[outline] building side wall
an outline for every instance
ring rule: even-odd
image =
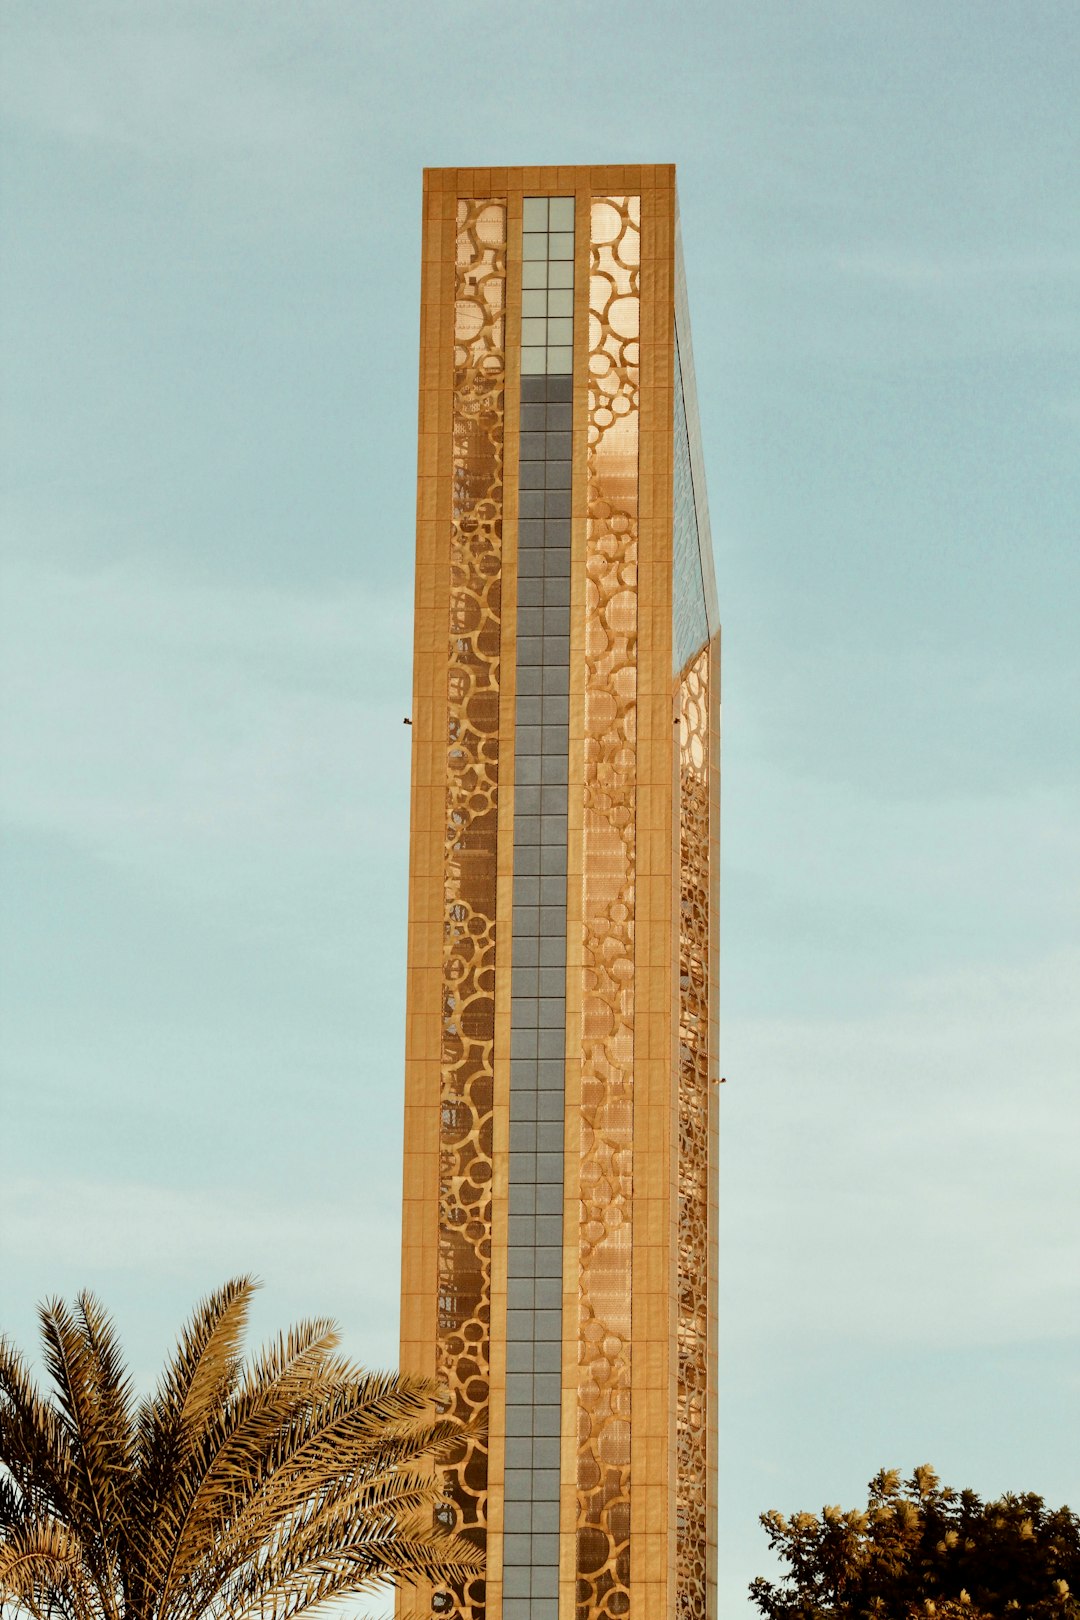
[[[402,1365],[438,1380],[444,1405],[487,1426],[452,1466],[445,1520],[487,1546],[487,1581],[457,1592],[409,1591],[400,1605],[407,1612],[524,1620],[540,1597],[564,1620],[628,1611],[633,1620],[668,1620],[676,1611],[678,1551],[679,1346],[680,1132],[681,698],[673,673],[673,510],[676,229],[674,171],[669,165],[569,169],[437,170],[425,174],[403,1233]],[[538,535],[521,502],[536,485],[536,448],[523,415],[549,388],[522,376],[522,206],[536,196],[574,199],[573,367],[570,376],[568,699],[560,756],[566,766],[563,996],[535,980],[536,1029],[556,1001],[565,1035],[561,1166],[546,1139],[525,1145],[521,1068],[513,1069],[539,963],[519,927],[539,873],[527,830],[532,752],[533,620]],[[521,1475],[523,1423],[533,1422],[514,1374],[541,1312],[551,1312],[561,1359],[557,1444],[557,1564],[538,1539],[535,1556],[558,1580],[525,1595],[520,1572],[534,1557],[520,1537],[537,1488]],[[562,1204],[560,1296],[537,1305],[535,1264],[516,1241],[521,1188],[554,1170]],[[610,360],[623,421],[607,435],[599,380]],[[504,275],[497,315],[478,281]],[[715,1400],[707,1417],[709,1470],[715,1467]],[[618,257],[617,309],[597,278],[612,277]],[[710,1317],[707,1358],[715,1387],[715,1323]],[[715,1200],[710,1201],[708,1243],[715,1246]],[[715,1148],[715,1085],[707,1099]],[[715,1260],[709,1262],[709,1309],[715,1297]]]
[[[679,686],[679,820],[681,912],[679,928],[679,1205],[677,1433],[677,1620],[705,1620],[709,1612],[709,1478],[711,1249],[710,1242],[712,1182],[711,1122],[714,1086],[710,1066],[710,1037],[713,901],[710,878],[711,766],[711,649],[707,644],[684,669]]]
[[[677,1239],[677,1128],[674,1077],[676,1010],[674,920],[676,868],[674,712],[672,694],[672,538],[674,186],[642,188],[641,424],[639,622],[638,805],[638,916],[636,942],[638,993],[635,1074],[635,1201],[631,1552],[631,1571],[636,1613],[651,1620],[672,1615],[675,1589],[675,1246]]]
[[[709,1117],[709,1253],[708,1319],[709,1323],[707,1499],[708,1550],[707,1561],[707,1608],[710,1618],[717,1614],[718,1452],[718,1419],[719,1397],[718,1368],[719,1232],[719,1151],[720,955],[721,949],[719,891],[721,820],[721,736],[722,696],[721,673],[721,633],[718,629],[710,642],[709,695],[709,861],[710,887],[709,946],[709,1074],[711,1083]]]
[[[403,1187],[401,1361],[403,1370],[434,1380],[436,1372],[438,1250],[441,1005],[443,966],[443,884],[447,755],[445,710],[448,660],[450,530],[452,521],[454,280],[455,196],[425,185],[422,250],[417,509],[417,555],[414,613],[414,658],[405,1085],[405,1149]],[[413,1595],[420,1612],[430,1612],[430,1590],[421,1585]]]

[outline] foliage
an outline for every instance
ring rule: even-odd
[[[957,1491],[941,1486],[932,1468],[922,1466],[903,1484],[898,1470],[880,1472],[871,1483],[867,1509],[844,1512],[838,1507],[824,1507],[819,1517],[803,1511],[788,1519],[774,1511],[760,1516],[772,1549],[788,1567],[779,1583],[757,1577],[750,1586],[752,1599],[767,1620],[923,1620],[1080,1620],[1080,1519],[1065,1506],[1052,1512],[1036,1494],[1009,1495],[985,1504],[971,1490]]]
[[[289,1620],[315,1603],[365,1592],[382,1580],[458,1581],[477,1570],[479,1554],[433,1524],[441,1487],[435,1464],[460,1435],[459,1425],[435,1412],[432,1387],[418,1378],[361,1371],[336,1354],[337,1331],[327,1320],[302,1321],[245,1364],[241,1349],[254,1282],[239,1277],[198,1305],[152,1396],[137,1401],[111,1322],[93,1296],[81,1293],[72,1310],[56,1299],[39,1310],[45,1362],[56,1392],[44,1400],[15,1346],[0,1340],[0,1612],[46,1620],[255,1620]]]

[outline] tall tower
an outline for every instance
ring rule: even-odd
[[[426,171],[424,187],[402,1309],[402,1366],[436,1377],[448,1408],[475,1426],[449,1471],[442,1520],[487,1549],[487,1582],[409,1593],[407,1609],[468,1620],[709,1620],[715,1614],[717,905],[719,674],[717,613],[672,165]]]

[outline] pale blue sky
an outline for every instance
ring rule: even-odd
[[[1080,826],[1076,737],[1080,359],[1080,10],[1073,0],[754,0],[754,4],[488,5],[7,0],[1,13],[4,132],[2,753],[3,1325],[29,1343],[36,1299],[90,1284],[116,1311],[140,1374],[148,1377],[196,1294],[243,1268],[262,1273],[261,1331],[307,1311],[337,1314],[352,1352],[376,1364],[395,1359],[401,1092],[420,171],[424,164],[675,160],[679,174],[725,645],[721,1612],[742,1616],[748,1578],[768,1567],[757,1511],[856,1500],[879,1465],[924,1462],[985,1492],[1028,1487],[1080,1507],[1077,1453]]]

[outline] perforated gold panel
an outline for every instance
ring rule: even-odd
[[[708,1505],[709,1263],[710,967],[710,786],[709,685],[710,651],[708,645],[686,668],[679,686],[680,874],[679,970],[679,1153],[678,1295],[676,1612],[679,1620],[706,1620],[708,1609]]]
[[[582,1036],[579,1414],[577,1564],[579,1617],[626,1616],[630,1602],[629,1513],[635,854],[637,653],[637,588],[640,197],[596,197],[591,206],[589,324],[588,510],[586,538]]]
[[[504,345],[506,210],[504,201],[461,201],[457,205],[454,342],[453,479],[451,550],[442,1013],[437,1368],[451,1411],[468,1423],[486,1419],[489,1394],[493,1052],[494,1025],[499,683],[505,358]],[[487,1446],[482,1434],[465,1440],[447,1471],[447,1504],[440,1517],[482,1547],[486,1544]],[[484,1583],[475,1579],[465,1591],[435,1594],[440,1612],[480,1619],[484,1611]]]

